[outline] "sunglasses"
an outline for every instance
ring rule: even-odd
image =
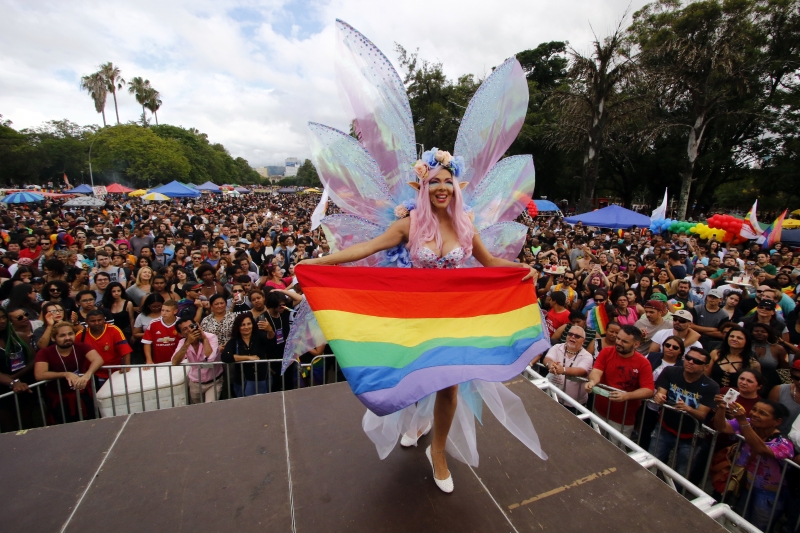
[[[795,381],[800,381],[800,375],[794,374],[790,374],[792,380]]]
[[[671,344],[665,344],[663,346],[665,349],[669,349],[680,350],[680,346],[679,345]]]
[[[673,321],[679,323],[688,323],[689,321],[685,319],[678,317],[673,317]]]
[[[567,336],[569,338],[582,338],[584,337],[580,335],[575,333],[568,333]]]
[[[56,287],[51,287],[49,290],[49,292],[61,292],[61,289],[60,289]]]
[[[595,303],[604,303],[605,299],[594,299]]]
[[[8,317],[12,319],[12,320],[21,321],[27,320],[27,317],[24,313],[23,315],[11,316]]]
[[[234,290],[231,292],[236,293],[242,293],[245,291],[241,290]]]
[[[698,365],[705,365],[707,361],[698,359],[690,355],[684,355],[684,359]]]

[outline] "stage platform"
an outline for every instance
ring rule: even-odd
[[[526,531],[579,532],[723,532],[723,528],[531,384],[521,378],[506,385],[523,399],[550,460],[542,461],[511,436],[487,410],[478,429],[479,468],[473,469],[452,458],[448,460],[456,488],[449,496],[436,489],[424,451],[431,437],[424,437],[416,449],[397,448],[382,462],[360,427],[364,409],[344,383],[299,390],[0,435],[0,450],[4,465],[1,487],[4,531],[61,532],[66,531],[234,533],[271,531],[302,532],[493,532]]]

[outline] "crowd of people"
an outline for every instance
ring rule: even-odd
[[[332,253],[322,230],[310,230],[316,195],[205,196],[181,202],[149,204],[124,198],[109,198],[104,208],[65,208],[58,200],[35,206],[9,206],[0,213],[3,237],[0,280],[0,382],[16,394],[0,399],[0,429],[7,431],[18,426],[17,408],[26,424],[62,422],[94,417],[92,390],[99,390],[111,374],[103,367],[136,364],[229,363],[238,369],[227,373],[223,364],[190,367],[187,377],[191,404],[299,387],[322,381],[324,370],[312,365],[331,350],[323,344],[299,358],[306,370],[289,372],[281,379],[279,364],[258,364],[254,361],[280,360],[292,327],[293,310],[304,298],[293,272],[299,261]],[[683,235],[655,235],[645,228],[621,232],[567,225],[556,218],[523,216],[517,220],[530,228],[518,261],[530,264],[540,273],[536,282],[546,330],[554,346],[533,361],[549,380],[663,461],[672,461],[678,471],[694,480],[710,454],[724,455],[733,441],[718,438],[716,448],[696,442],[702,424],[744,438],[742,450],[728,467],[749,470],[741,485],[757,492],[744,512],[757,526],[781,482],[774,479],[776,465],[800,452],[800,320],[800,253],[778,244],[771,248],[700,241]],[[788,475],[778,506],[800,508],[798,478]],[[42,410],[29,386],[49,379]],[[730,388],[739,394],[735,402],[724,401]],[[751,456],[761,457],[757,471]]]
[[[533,361],[552,383],[666,464],[698,485],[705,477],[709,456],[713,454],[716,476],[714,486],[718,496],[753,493],[739,498],[739,512],[763,530],[786,509],[789,524],[797,524],[800,487],[798,471],[790,468],[781,483],[784,459],[800,459],[800,393],[800,330],[799,253],[779,244],[769,251],[757,246],[730,246],[716,242],[704,242],[682,235],[653,235],[649,230],[611,231],[565,225],[554,219],[529,220],[532,228],[522,258],[542,273],[537,283],[543,310],[543,321],[554,346]],[[747,473],[733,492],[727,478],[731,470]],[[728,435],[735,433],[744,438],[741,450]],[[701,430],[703,424],[719,432],[716,438]],[[725,395],[731,389],[738,394],[733,402]]]

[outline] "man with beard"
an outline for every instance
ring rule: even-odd
[[[598,355],[585,386],[587,392],[593,392],[594,385],[606,385],[618,390],[611,391],[607,396],[596,393],[594,401],[594,412],[605,419],[612,426],[629,438],[634,428],[636,413],[642,400],[652,398],[655,387],[653,379],[652,367],[648,360],[636,350],[641,341],[641,332],[635,326],[625,325],[618,334],[615,346],[602,349]]]
[[[35,357],[34,374],[38,381],[50,380],[46,387],[51,413],[61,423],[71,422],[94,418],[94,407],[92,397],[87,387],[94,374],[103,364],[103,358],[88,344],[75,341],[75,335],[71,322],[61,321],[54,325],[55,344],[40,350]],[[81,413],[78,412],[78,394],[81,401]]]
[[[685,309],[690,309],[703,304],[703,298],[692,290],[691,281],[683,279],[676,281],[676,293],[672,300],[681,304],[682,304]]]

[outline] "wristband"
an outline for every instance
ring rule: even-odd
[[[13,389],[13,388],[15,384],[20,382],[20,380],[19,379],[15,379],[11,381],[8,386],[9,386],[9,389]]]

